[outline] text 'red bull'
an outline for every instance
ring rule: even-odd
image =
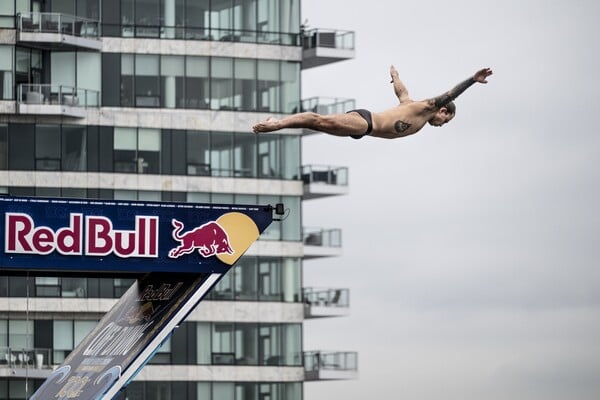
[[[36,226],[34,221],[28,214],[20,213],[5,213],[5,253],[48,255],[55,251],[63,255],[105,256],[113,254],[123,258],[130,257],[158,257],[158,217],[152,216],[135,216],[135,230],[114,230],[111,219],[101,216],[84,216],[78,213],[71,213],[69,219],[69,226],[60,228],[56,230],[46,226]]]

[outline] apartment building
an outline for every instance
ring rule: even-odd
[[[285,221],[275,221],[128,386],[119,399],[302,400],[304,384],[313,380],[357,378],[357,354],[352,352],[322,352],[303,349],[304,319],[348,314],[350,293],[344,288],[318,289],[302,287],[302,272],[314,258],[340,255],[342,235],[338,229],[302,227],[302,202],[348,193],[348,173],[345,167],[301,165],[302,136],[308,133],[297,129],[258,135],[249,132],[251,124],[268,116],[289,114],[302,110],[342,112],[353,108],[353,100],[301,98],[302,70],[354,57],[354,33],[323,29],[305,30],[300,24],[301,0],[3,0],[0,4],[0,193],[7,195],[238,204],[285,204]],[[27,399],[129,287],[135,276],[62,276],[0,273],[0,399]]]

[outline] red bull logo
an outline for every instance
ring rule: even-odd
[[[205,258],[216,255],[223,254],[234,255],[234,251],[231,246],[228,234],[222,226],[215,221],[211,221],[204,224],[189,231],[182,233],[184,224],[176,219],[172,219],[172,224],[174,228],[172,234],[173,239],[181,243],[177,246],[169,251],[169,258],[177,258],[183,255],[192,253],[196,250]]]

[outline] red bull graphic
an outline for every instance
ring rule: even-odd
[[[173,239],[181,244],[169,252],[169,258],[177,258],[183,255],[192,253],[196,250],[205,258],[220,254],[226,254],[233,255],[234,251],[231,246],[229,238],[224,228],[215,221],[211,221],[189,231],[182,233],[184,224],[176,219],[172,219],[172,224],[174,228],[172,235]]]
[[[57,274],[83,271],[103,273],[111,271],[130,274],[153,272],[187,272],[191,273],[208,272],[226,272],[248,249],[272,220],[272,206],[219,205],[186,203],[37,198],[0,196],[0,239],[0,270],[47,270]]]

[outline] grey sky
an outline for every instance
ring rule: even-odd
[[[600,399],[600,212],[600,142],[597,105],[600,66],[598,22],[600,3],[593,1],[412,1],[303,0],[303,16],[311,27],[343,29],[356,31],[356,59],[303,72],[303,97],[319,96],[355,98],[358,107],[379,111],[396,104],[389,78],[389,66],[394,63],[414,100],[439,95],[484,66],[494,70],[487,85],[474,85],[457,100],[457,117],[444,128],[427,127],[415,136],[389,141],[367,137],[358,141],[321,134],[304,138],[303,163],[350,167],[350,195],[304,203],[304,225],[343,229],[343,257],[305,262],[305,286],[351,288],[351,317],[308,321],[304,330],[305,349],[358,350],[360,380],[305,384],[306,400],[410,399]]]

